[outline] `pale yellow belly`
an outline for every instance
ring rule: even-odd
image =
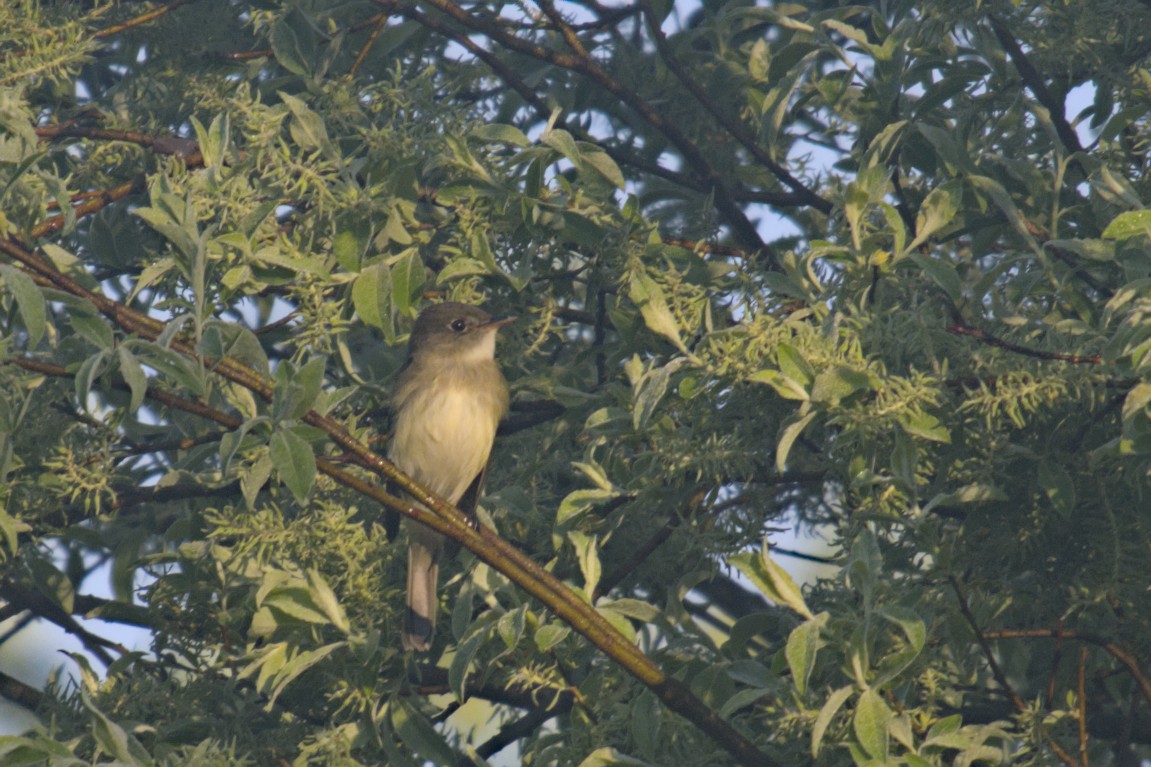
[[[452,503],[456,503],[487,462],[498,423],[498,416],[494,418],[479,407],[475,397],[459,387],[435,387],[431,390],[415,393],[397,415],[394,434],[389,450],[389,458],[403,471]]]

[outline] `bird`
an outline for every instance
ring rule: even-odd
[[[508,385],[495,359],[496,333],[514,318],[495,318],[479,307],[453,301],[429,306],[418,315],[409,340],[407,362],[398,374],[392,396],[393,434],[386,454],[398,469],[469,515],[473,515],[481,492],[497,428],[509,407]],[[412,520],[404,520],[409,543],[405,618],[401,638],[405,651],[426,651],[431,647],[436,623],[438,567],[445,548],[444,536]]]

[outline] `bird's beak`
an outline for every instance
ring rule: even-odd
[[[497,330],[515,321],[515,317],[510,316],[508,317],[500,317],[494,318],[485,323],[481,327],[485,329],[490,328]]]

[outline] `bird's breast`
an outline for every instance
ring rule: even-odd
[[[486,465],[499,422],[506,408],[507,396],[502,378],[494,364],[495,380],[453,374],[413,376],[402,384],[397,394],[395,428],[388,456],[402,470],[430,489],[453,503],[458,502],[469,485]]]

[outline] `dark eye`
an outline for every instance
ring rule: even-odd
[[[466,329],[467,325],[466,321],[462,319],[457,319],[450,322],[450,327],[453,331],[457,332],[462,332]]]

